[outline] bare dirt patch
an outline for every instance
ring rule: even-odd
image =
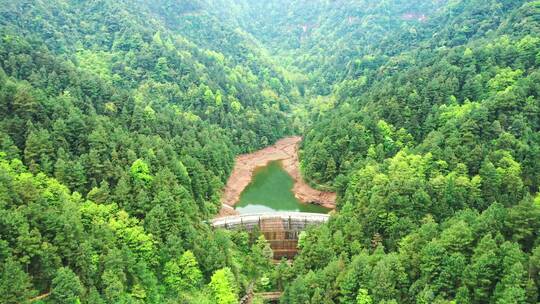
[[[300,170],[298,155],[298,148],[302,138],[298,136],[284,138],[278,141],[273,145],[252,153],[240,155],[236,158],[235,166],[226,184],[222,197],[222,207],[218,216],[224,216],[238,214],[232,207],[239,201],[241,193],[250,183],[256,168],[266,166],[269,162],[280,160],[284,168],[291,176],[295,182],[292,190],[296,198],[304,203],[314,203],[331,209],[335,208],[336,194],[332,192],[321,191],[314,189],[307,184],[302,177]]]

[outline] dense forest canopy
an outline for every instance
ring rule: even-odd
[[[540,1],[520,0],[157,0],[151,1],[3,0],[0,4],[0,303],[236,303],[253,282],[256,290],[283,290],[282,303],[419,303],[537,303],[540,299],[540,43]],[[338,191],[338,206],[328,223],[301,234],[300,252],[293,263],[271,264],[269,247],[264,238],[241,231],[212,230],[207,223],[219,211],[221,191],[231,171],[235,155],[264,147],[287,135],[304,135],[300,155],[303,174],[315,187]]]

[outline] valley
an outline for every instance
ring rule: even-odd
[[[289,304],[537,304],[540,297],[540,0],[169,0],[135,1],[128,0],[0,0],[0,304],[238,304],[243,298],[261,304],[271,301]]]

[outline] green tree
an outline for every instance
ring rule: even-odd
[[[191,251],[185,251],[178,260],[167,262],[164,267],[164,279],[170,289],[175,291],[179,295],[195,290],[199,288],[202,280],[202,274],[198,267],[197,261]]]
[[[56,274],[52,282],[51,293],[51,299],[58,303],[74,303],[72,304],[80,303],[80,297],[83,293],[84,290],[79,278],[70,268],[63,267],[58,269]]]
[[[22,270],[20,264],[15,261],[12,258],[8,258],[4,263],[0,263],[0,300],[2,303],[11,304],[23,303],[35,295],[29,275]]]
[[[526,296],[526,292],[524,288],[524,283],[523,276],[524,272],[525,272],[521,263],[517,263],[511,266],[511,267],[501,280],[497,286],[496,291],[494,296],[496,304],[512,304],[525,303]]]
[[[511,232],[512,240],[519,242],[526,250],[530,250],[533,246],[535,241],[539,236],[538,232],[540,228],[540,208],[537,204],[533,203],[532,198],[528,197],[515,206],[509,209],[508,216],[505,225]]]
[[[357,300],[356,304],[371,304],[374,302],[368,293],[368,290],[364,289],[360,288],[362,289],[359,289],[357,298],[355,299]]]
[[[148,164],[143,161],[144,160],[138,159],[131,165],[131,170],[130,168],[131,175],[135,180],[139,181],[148,182],[152,180],[153,178],[151,174],[150,175],[150,170]]]
[[[236,288],[233,274],[229,268],[224,268],[219,270],[218,270],[212,275],[209,287],[211,291],[216,304],[234,304],[238,302],[238,297],[236,292]]]
[[[262,234],[257,239],[255,243],[251,248],[251,254],[253,258],[255,265],[257,269],[257,273],[263,273],[268,272],[271,268],[271,260],[273,256],[273,252],[269,244],[266,240]]]

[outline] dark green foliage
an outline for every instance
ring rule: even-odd
[[[80,303],[80,297],[83,293],[83,289],[80,281],[78,277],[68,268],[59,268],[55,276],[52,281],[52,286],[51,301],[59,303]]]
[[[20,264],[10,258],[4,260],[0,267],[0,299],[2,303],[11,304],[21,303],[28,299],[35,294],[28,274],[23,271]]]

